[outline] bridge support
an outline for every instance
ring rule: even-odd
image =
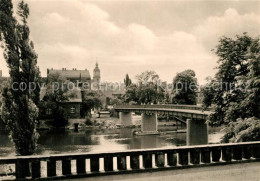
[[[142,132],[145,133],[156,133],[157,131],[158,122],[157,121],[157,113],[152,113],[146,114],[148,113],[142,113],[141,129]]]
[[[206,120],[199,120],[191,119],[187,119],[187,128],[186,141],[187,145],[197,145],[208,144],[208,123],[207,125]]]
[[[125,126],[129,126],[133,125],[132,120],[132,112],[121,112],[119,113],[120,123]]]

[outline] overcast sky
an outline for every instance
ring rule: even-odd
[[[135,75],[147,70],[155,70],[159,75],[162,80],[172,81],[177,72],[180,72],[186,69],[194,69],[200,83],[204,83],[207,76],[213,76],[216,71],[214,68],[217,64],[217,58],[211,51],[216,45],[220,36],[224,35],[233,37],[237,34],[241,34],[245,32],[254,37],[260,35],[260,1],[139,1],[91,1],[69,0],[31,0],[27,1],[30,8],[29,24],[31,32],[31,38],[34,42],[36,51],[38,54],[38,63],[40,67],[42,76],[46,76],[46,68],[52,68],[83,69],[87,68],[92,76],[96,60],[98,62],[101,70],[101,77],[102,81],[123,81],[126,73],[130,74],[130,78],[134,79]],[[4,59],[0,58],[0,67],[3,71],[4,75],[8,75],[8,71]]]

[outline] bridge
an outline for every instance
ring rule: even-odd
[[[115,111],[119,112],[119,117],[122,125],[128,126],[132,125],[132,114],[133,112],[142,114],[141,126],[141,130],[143,134],[154,134],[158,133],[158,124],[157,115],[160,114],[167,115],[171,115],[175,116],[179,118],[186,119],[187,129],[187,135],[186,139],[187,141],[187,145],[193,145],[208,144],[208,126],[206,121],[208,117],[212,112],[210,108],[205,110],[200,106],[192,105],[179,105],[167,104],[165,105],[118,105],[114,107]]]

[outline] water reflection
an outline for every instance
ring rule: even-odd
[[[136,149],[155,148],[170,147],[174,147],[177,145],[185,145],[185,133],[174,133],[163,135],[138,136],[134,136],[133,133],[134,129],[128,128],[123,129],[114,129],[92,130],[81,130],[78,132],[74,132],[73,130],[45,131],[41,131],[37,149],[36,154],[49,154],[62,153],[81,152],[120,151],[118,150]],[[0,142],[0,156],[5,156],[16,155],[12,143],[8,137],[8,133],[2,131],[0,134],[1,137]]]

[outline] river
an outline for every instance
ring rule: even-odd
[[[94,152],[112,151],[116,151],[134,149],[159,148],[167,148],[174,147],[186,144],[186,133],[173,133],[161,135],[157,135],[137,136],[133,135],[133,131],[139,128],[124,128],[120,129],[103,129],[81,130],[79,132],[75,132],[72,130],[39,131],[40,135],[36,152],[37,155],[44,155],[64,153]],[[8,136],[8,132],[4,131],[0,131],[0,157],[15,156],[15,150],[13,144]],[[214,131],[210,131],[209,138],[209,142],[218,142],[220,137],[223,133],[214,133]],[[162,126],[158,128],[161,132],[166,129],[169,130],[175,130],[175,127],[168,127],[166,128]]]

